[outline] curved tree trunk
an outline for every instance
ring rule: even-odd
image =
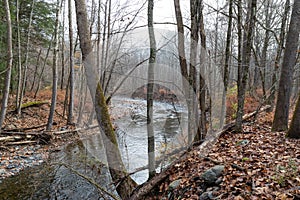
[[[84,65],[86,80],[87,78],[87,83],[95,108],[96,113],[97,121],[100,127],[103,140],[103,143],[105,147],[108,165],[113,182],[116,184],[116,189],[118,193],[122,199],[127,199],[137,185],[131,178],[128,174],[122,161],[120,152],[119,150],[115,133],[113,129],[108,110],[103,92],[102,87],[97,76],[95,64],[92,55],[88,55],[92,52],[92,47],[88,23],[86,7],[85,0],[75,0],[76,15],[77,19],[77,24],[78,32],[80,40],[80,46],[82,53],[82,57]]]

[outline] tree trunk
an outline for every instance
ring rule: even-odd
[[[54,114],[56,106],[57,91],[58,79],[57,70],[58,58],[58,42],[59,44],[58,36],[59,22],[60,8],[61,10],[60,4],[60,0],[57,0],[56,11],[56,17],[54,35],[54,43],[53,62],[52,70],[53,74],[52,91],[51,104],[50,111],[47,124],[46,130],[51,130],[53,122]]]
[[[53,37],[54,39],[53,35],[52,38],[48,48],[47,51],[43,64],[41,71],[38,77],[38,82],[37,80],[38,84],[34,95],[34,98],[36,98],[40,88],[41,82],[45,67],[47,63],[47,60],[49,56],[50,51],[52,47]]]
[[[267,0],[266,4],[264,5],[266,21],[265,19],[265,25],[266,29],[265,32],[265,36],[263,45],[261,62],[260,67],[260,75],[262,86],[263,93],[263,97],[265,100],[266,96],[266,74],[267,60],[267,56],[270,38],[270,25],[271,17],[269,12],[270,6],[270,0]]]
[[[63,90],[64,86],[65,72],[65,36],[64,31],[61,37],[61,71],[60,90]],[[63,32],[65,29],[65,17],[63,17],[62,28]],[[64,5],[62,9],[63,9],[63,16],[65,16],[65,3],[64,1]],[[66,90],[68,89],[67,87]]]
[[[151,179],[156,174],[155,169],[155,141],[154,137],[153,116],[153,98],[154,76],[154,71],[156,60],[156,44],[154,32],[153,21],[153,13],[154,1],[152,0],[148,0],[148,29],[150,44],[150,54],[148,72],[148,76],[147,97],[147,123],[148,145],[148,157],[149,175],[149,179]]]
[[[104,95],[106,95],[106,89],[108,86],[106,84],[106,77],[109,66],[108,61],[110,47],[111,37],[111,6],[111,0],[108,0],[108,8],[107,25],[107,34],[106,45],[105,52],[104,63],[103,82],[103,88],[105,89],[104,91]]]
[[[85,69],[85,73],[89,89],[95,108],[96,113],[97,121],[100,127],[103,140],[105,147],[107,157],[108,165],[113,181],[116,185],[116,189],[122,199],[127,199],[130,195],[136,186],[136,184],[130,177],[126,171],[125,167],[122,161],[120,151],[119,151],[116,137],[115,133],[113,129],[105,99],[102,88],[96,73],[92,67],[95,67],[93,62],[94,60],[92,56],[88,54],[92,53],[91,39],[88,24],[87,14],[85,0],[75,0],[76,15],[77,19],[77,24],[78,32],[80,40],[80,47],[82,52],[82,56]],[[120,179],[122,181],[119,183]]]
[[[81,70],[80,73],[80,79],[79,77],[80,82],[80,86],[78,96],[77,98],[79,99],[78,116],[77,121],[76,123],[80,125],[81,125],[83,114],[84,107],[86,100],[87,94],[88,96],[87,92],[87,88],[85,84],[84,84],[85,82],[84,75]],[[82,68],[81,69],[82,71]]]
[[[32,92],[34,87],[38,72],[38,69],[41,56],[42,48],[40,48],[37,58],[34,72],[34,75],[31,87],[30,92]]]
[[[32,0],[30,15],[28,27],[26,46],[25,56],[25,60],[23,73],[23,77],[21,91],[18,106],[18,110],[17,112],[20,116],[21,112],[21,107],[23,100],[23,98],[25,91],[27,79],[28,60],[29,49],[29,45],[31,34],[31,26],[33,14],[33,12],[35,4],[35,0]]]
[[[207,125],[206,104],[206,91],[207,87],[205,79],[206,71],[205,72],[206,64],[206,37],[204,27],[202,7],[202,1],[201,1],[198,6],[199,18],[198,22],[200,25],[199,29],[200,31],[201,44],[200,59],[199,81],[199,103],[201,112],[200,123],[200,128],[198,127],[198,131],[197,141],[203,140],[206,136],[207,132]]]
[[[175,14],[177,23],[178,39],[178,53],[181,71],[182,81],[184,91],[183,91],[187,102],[188,112],[188,141],[189,145],[192,142],[193,138],[192,131],[192,127],[193,121],[189,119],[191,119],[193,115],[193,109],[191,104],[190,93],[190,84],[189,79],[190,81],[189,75],[185,50],[184,28],[179,0],[174,0]]]
[[[34,6],[35,4],[35,0],[32,0],[31,7],[27,32],[27,38],[26,47],[25,56],[25,60],[22,84],[21,91],[19,98],[18,109],[18,115],[22,114],[21,113],[21,107],[23,100],[23,98],[25,91],[27,79],[28,60],[29,48],[30,37],[31,31],[31,25],[33,13]]]
[[[101,73],[100,52],[101,54],[100,49],[101,45],[100,43],[101,35],[100,31],[101,33],[101,0],[98,0],[98,8],[97,25],[97,44],[96,42],[97,49],[97,53],[96,64],[98,68],[98,74],[100,78],[102,73]]]
[[[71,0],[68,0],[68,11],[69,29],[69,52],[70,56],[69,61],[70,68],[69,85],[70,92],[69,97],[68,116],[67,120],[67,124],[72,124],[73,122],[73,116],[74,98],[74,63],[73,59],[74,55],[73,42],[73,34],[72,11],[72,5]]]
[[[238,101],[237,115],[236,122],[235,131],[238,132],[242,132],[242,119],[244,112],[244,108],[245,98],[246,88],[248,77],[250,62],[252,45],[253,35],[253,30],[255,25],[256,5],[257,1],[256,0],[252,0],[249,4],[249,8],[247,15],[247,20],[246,18],[247,23],[245,29],[245,31],[243,43],[243,50],[242,62],[239,69],[238,78],[238,97],[237,95]]]
[[[282,18],[281,25],[280,33],[279,42],[277,49],[275,61],[274,66],[274,71],[272,77],[272,85],[270,93],[269,104],[271,104],[271,109],[269,110],[273,110],[275,102],[275,96],[277,81],[277,76],[281,58],[281,55],[284,48],[284,43],[286,32],[286,26],[288,15],[290,8],[290,0],[286,0],[284,13]]]
[[[274,118],[272,127],[272,131],[283,131],[288,129],[288,120],[289,114],[290,100],[292,84],[293,69],[296,62],[297,51],[299,39],[300,27],[300,1],[298,0],[294,2],[294,6],[292,12],[289,29],[287,36],[286,46],[284,54],[283,62],[281,68],[281,73],[278,91],[277,101],[276,106]]]
[[[289,138],[293,138],[300,139],[300,94],[299,94],[296,106],[291,123],[287,135]]]
[[[20,8],[20,4],[19,0],[17,0],[16,3],[16,15],[17,31],[17,35],[18,49],[17,53],[18,59],[18,83],[16,99],[16,108],[19,108],[19,104],[21,92],[22,82],[22,67],[21,44],[20,26],[19,16],[20,14],[19,12]]]
[[[106,0],[104,10],[104,23],[103,27],[102,42],[101,60],[101,72],[100,81],[102,85],[103,86],[105,82],[105,75],[106,71],[105,73],[106,68],[105,63],[105,51],[106,37],[107,21],[107,13],[108,1],[110,0]]]
[[[184,28],[183,23],[181,10],[179,0],[174,0],[175,12],[177,24],[178,38],[178,50],[180,66],[181,70],[181,74],[185,80],[183,82],[184,85],[187,85],[188,75],[187,64],[185,52],[184,35]],[[187,87],[188,86],[184,86],[185,90]]]
[[[6,13],[7,27],[7,68],[5,79],[5,83],[3,92],[1,108],[0,119],[0,131],[1,133],[1,128],[5,119],[7,107],[8,100],[10,87],[11,78],[12,64],[13,59],[12,44],[12,33],[11,16],[9,2],[8,0],[4,0],[4,5]]]
[[[194,1],[190,1],[190,5],[191,25],[191,32],[190,39],[191,37],[190,48],[190,54],[189,75],[189,87],[188,108],[189,123],[188,130],[188,144],[191,144],[193,141],[197,131],[197,127],[195,127],[197,123],[198,113],[197,99],[196,92],[197,88],[196,84],[197,78],[197,73],[196,66],[198,50],[199,33],[200,23],[200,14],[199,9],[201,9],[201,0],[198,0]]]
[[[228,15],[229,15],[227,32],[226,43],[225,55],[224,72],[223,76],[224,90],[222,96],[222,106],[220,122],[220,127],[218,128],[222,128],[224,125],[226,113],[226,99],[228,86],[229,74],[229,64],[231,51],[230,48],[231,44],[232,28],[232,24],[233,4],[233,0],[229,0],[229,8]]]

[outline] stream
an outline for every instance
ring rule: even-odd
[[[60,151],[51,153],[49,161],[41,165],[25,169],[15,176],[0,181],[0,199],[104,199],[109,199],[109,197],[91,183],[82,177],[81,174],[91,179],[106,190],[116,195],[106,164],[105,154],[101,137],[98,129],[79,132],[81,140],[64,146]],[[119,146],[124,164],[129,172],[134,172],[138,168],[146,166],[148,162],[147,149],[146,100],[134,99],[119,97],[112,98],[111,113],[114,120]],[[186,109],[183,105],[160,102],[154,102],[154,119],[153,119],[155,138],[155,150],[156,158],[162,161],[157,168],[157,172],[168,165],[169,161],[168,153],[177,148],[185,146],[185,142],[187,129],[187,114]],[[148,179],[148,170],[142,170],[132,175],[132,177],[139,185]]]

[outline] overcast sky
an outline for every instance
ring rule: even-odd
[[[174,22],[176,21],[175,17],[174,0],[156,0],[154,6],[154,21],[157,22]],[[224,6],[224,4],[225,0],[204,0],[204,7],[205,11],[203,12],[207,11],[207,4],[217,9],[220,7]],[[180,0],[180,4],[182,13],[183,14],[183,18],[189,17],[189,5],[190,0]],[[214,18],[212,13],[211,19],[212,18]]]

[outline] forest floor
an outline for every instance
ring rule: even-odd
[[[251,119],[243,124],[244,133],[234,133],[231,129],[223,134],[215,145],[211,147],[208,155],[201,155],[197,146],[187,153],[186,159],[170,167],[167,172],[168,176],[155,189],[152,196],[148,196],[148,199],[218,199],[252,199],[300,199],[300,140],[287,139],[284,132],[270,132],[271,124],[274,114],[265,112],[258,115],[255,121]],[[23,144],[13,143],[9,145],[0,141],[0,184],[2,179],[16,174],[24,168],[39,164],[45,161],[48,157],[49,153],[66,144],[66,142],[71,142],[79,138],[75,132],[64,132],[64,130],[74,130],[75,126],[66,126],[66,117],[63,116],[64,91],[59,91],[58,94],[56,111],[53,128],[51,133],[52,137],[48,144]],[[23,110],[21,116],[17,117],[12,104],[9,105],[7,117],[4,124],[4,132],[20,133],[33,132],[44,132],[47,121],[50,107],[51,91],[41,91],[36,99],[30,93],[24,100],[24,102],[40,101],[49,101],[49,103],[34,107],[29,107]],[[216,165],[224,165],[225,167],[220,180],[217,185],[206,186],[201,176],[205,171]],[[236,100],[233,95],[228,98],[227,105],[227,118],[229,122],[234,117]],[[245,113],[253,112],[260,103],[257,98],[246,97]],[[170,189],[170,184],[178,179],[176,188]],[[0,136],[8,136],[1,133]],[[29,130],[22,130],[27,127]],[[14,102],[12,98],[10,102]],[[203,196],[204,192],[207,196]]]
[[[46,141],[40,140],[38,141],[40,135],[39,134],[45,131],[50,108],[51,94],[51,90],[46,90],[44,91],[40,91],[38,97],[34,99],[34,94],[32,93],[27,94],[23,101],[24,103],[33,102],[43,102],[42,104],[22,109],[22,114],[18,117],[15,111],[14,100],[15,96],[11,96],[8,107],[6,118],[4,122],[2,133],[0,135],[3,140],[0,140],[0,180],[9,177],[14,175],[25,168],[40,164],[47,160],[49,153],[56,150],[67,143],[78,139],[78,135],[71,131],[76,127],[66,125],[66,117],[63,116],[64,100],[65,91],[58,91],[56,111],[53,124],[52,131],[45,134],[52,136],[49,138],[44,138]],[[33,136],[36,138],[29,138],[29,136]],[[64,133],[63,130],[70,130]]]
[[[300,199],[300,140],[290,139],[286,137],[284,132],[271,132],[271,122],[273,118],[272,113],[261,113],[255,122],[251,121],[246,122],[243,127],[245,133],[236,133],[230,130],[223,134],[218,140],[217,144],[213,146],[207,155],[202,155],[197,147],[188,152],[186,157],[183,161],[172,166],[168,171],[168,175],[166,179],[156,187],[155,191],[149,199],[235,199],[239,200],[244,199],[276,199],[280,200],[287,199]],[[202,179],[202,173],[216,165],[224,165],[225,167],[219,183],[207,186]],[[175,182],[179,180],[176,188],[170,188],[170,184]]]

